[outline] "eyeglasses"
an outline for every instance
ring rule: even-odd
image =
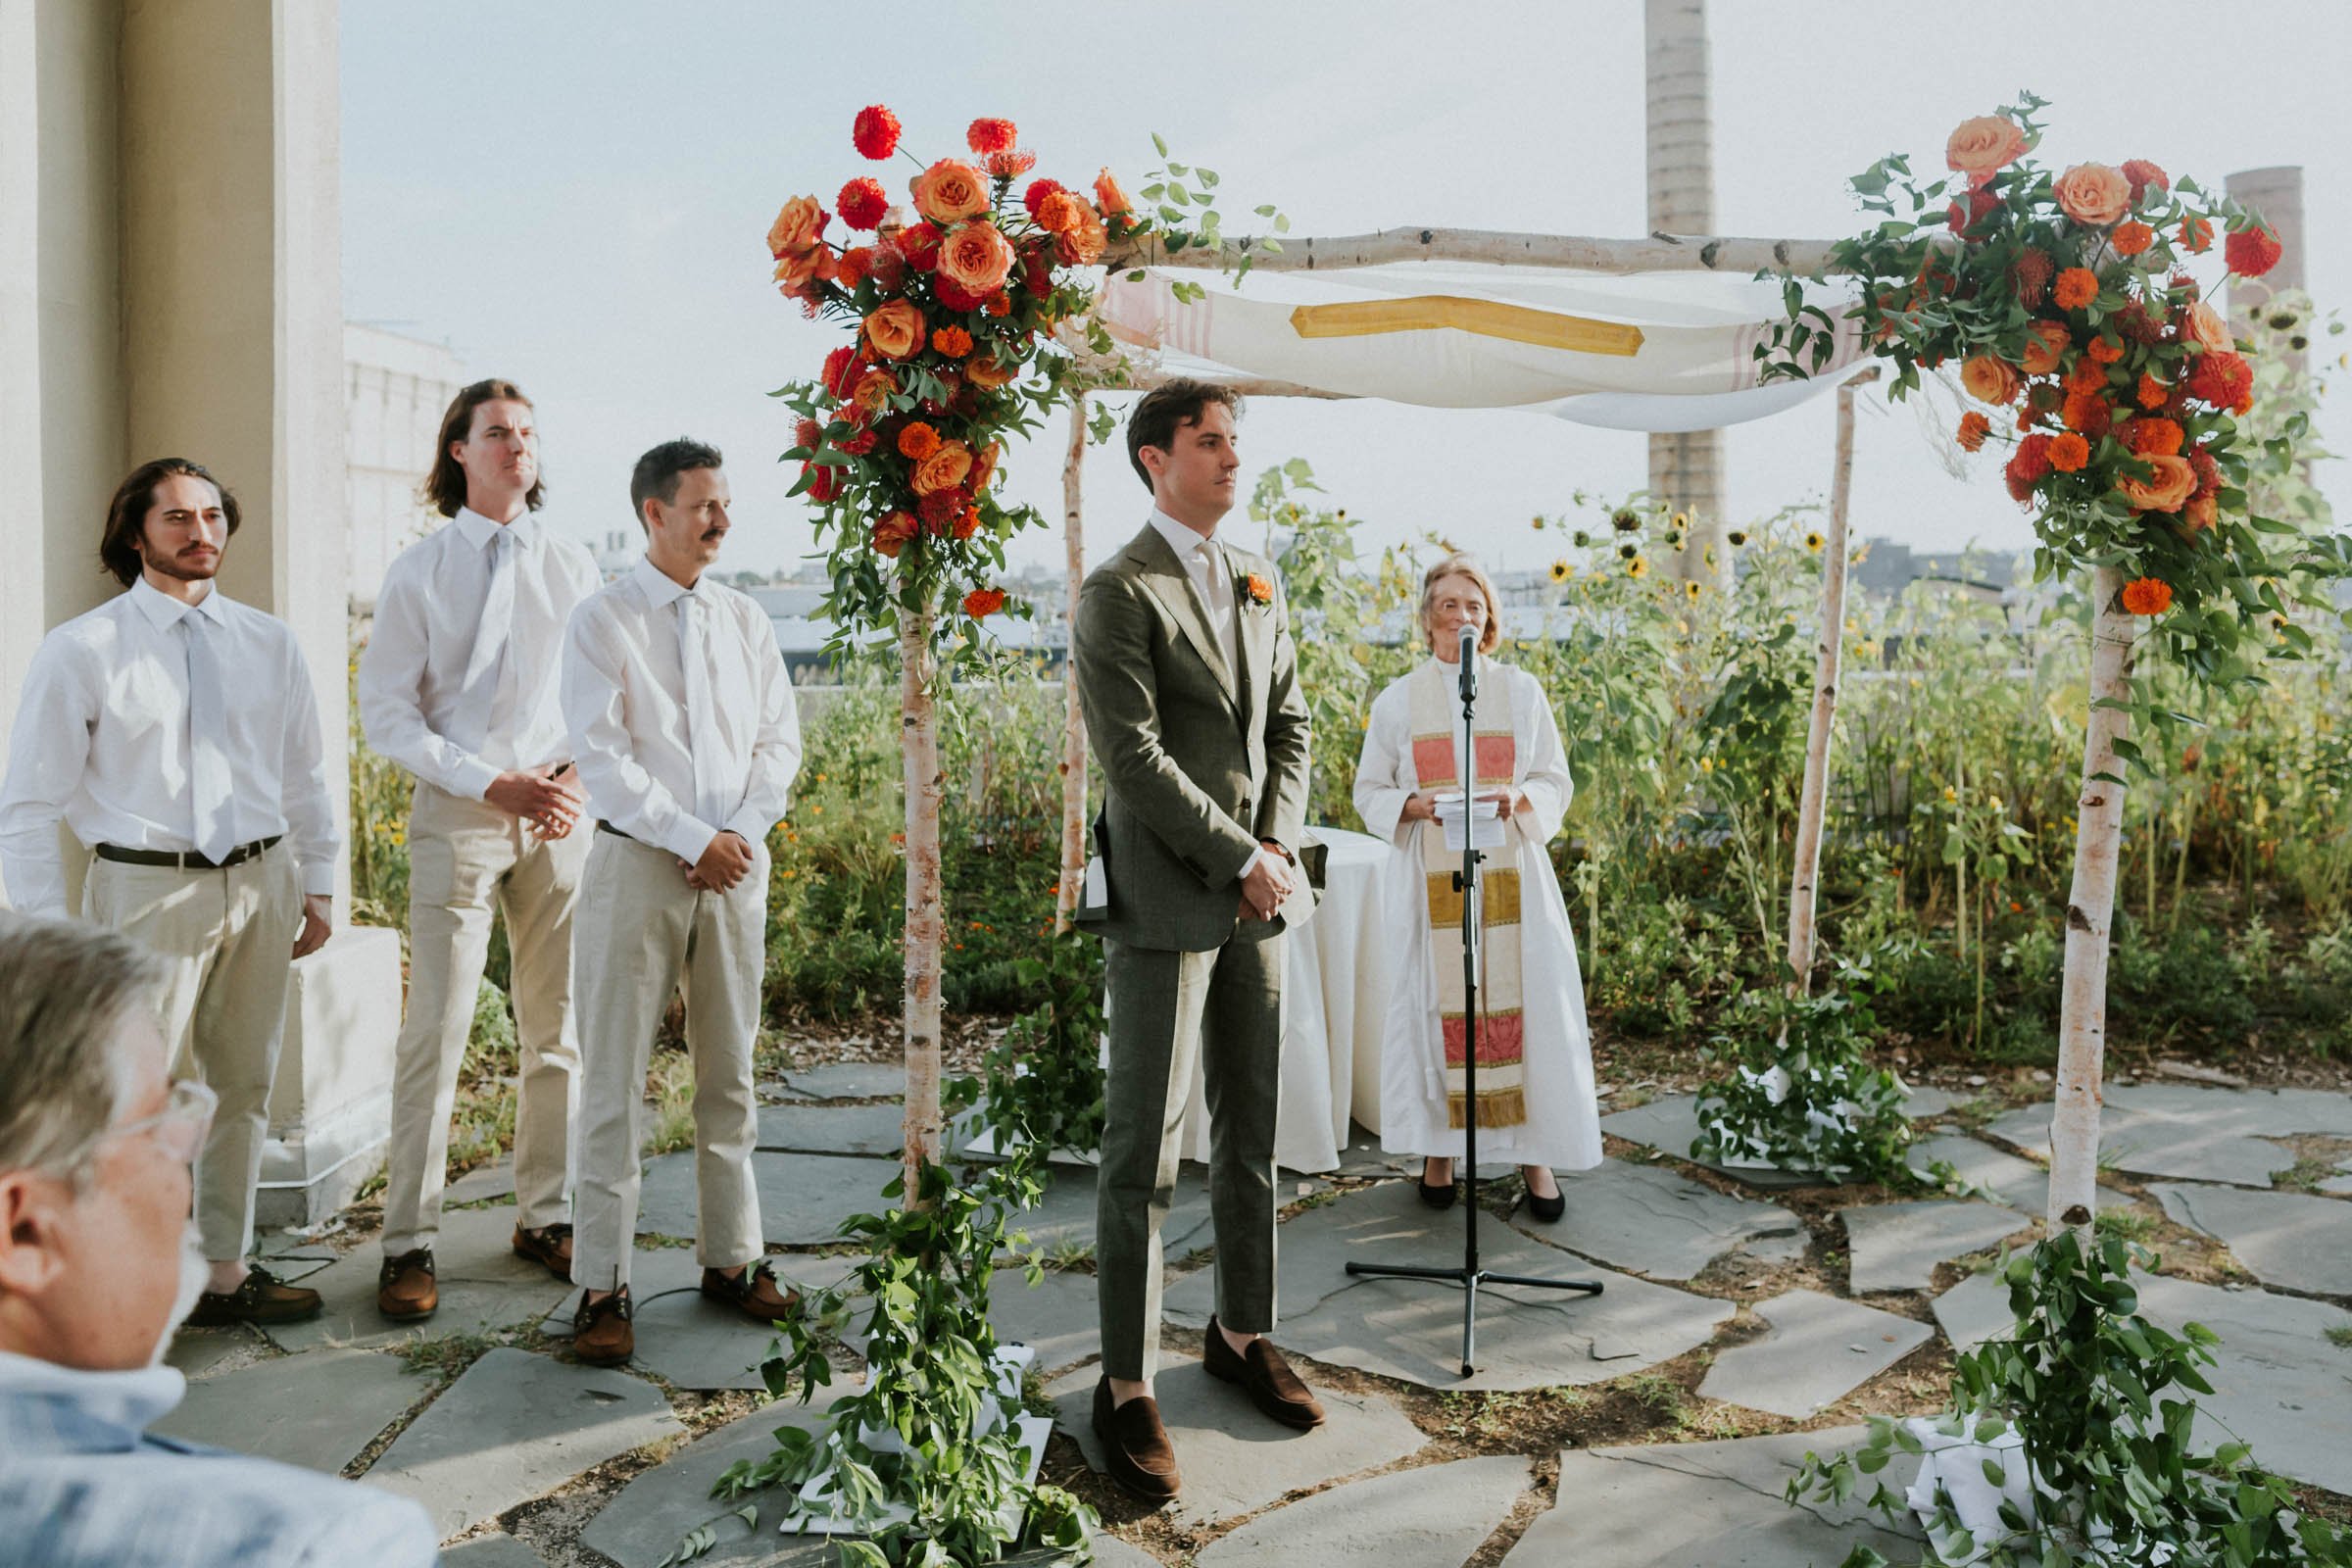
[[[138,1135],[150,1135],[176,1162],[192,1163],[204,1145],[218,1105],[218,1094],[208,1086],[196,1080],[179,1080],[172,1082],[167,1106],[156,1114],[108,1129],[105,1138]]]

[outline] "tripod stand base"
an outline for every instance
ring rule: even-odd
[[[1602,1294],[1605,1286],[1597,1281],[1511,1275],[1458,1267],[1389,1265],[1349,1260],[1345,1266],[1347,1274],[1359,1277],[1423,1279],[1450,1283],[1464,1288],[1463,1345],[1459,1374],[1466,1379],[1475,1375],[1476,1316],[1479,1289],[1492,1284],[1567,1291],[1595,1296]]]

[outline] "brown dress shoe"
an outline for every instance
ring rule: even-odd
[[[626,1285],[611,1295],[592,1301],[585,1295],[573,1317],[572,1350],[576,1358],[591,1365],[610,1366],[625,1363],[634,1352],[633,1308]]]
[[[1207,1332],[1203,1367],[1210,1376],[1243,1386],[1260,1411],[1276,1421],[1301,1432],[1322,1426],[1326,1418],[1324,1408],[1263,1335],[1250,1341],[1245,1352],[1234,1351],[1213,1314]]]
[[[561,1223],[527,1230],[517,1224],[511,1247],[514,1254],[539,1263],[558,1279],[569,1283],[573,1252],[571,1224]]]
[[[781,1285],[770,1264],[763,1260],[753,1263],[732,1276],[716,1268],[706,1268],[701,1275],[700,1293],[706,1298],[729,1307],[758,1323],[772,1324],[798,1315],[802,1302],[799,1291]]]
[[[241,1323],[279,1324],[304,1320],[318,1315],[322,1306],[318,1292],[286,1284],[256,1263],[238,1288],[230,1293],[203,1293],[185,1321],[194,1326],[223,1326]]]
[[[1154,1399],[1147,1395],[1116,1404],[1106,1376],[1099,1381],[1094,1398],[1093,1428],[1104,1446],[1106,1475],[1123,1489],[1148,1502],[1162,1504],[1177,1497],[1182,1484],[1171,1443],[1160,1420]]]
[[[380,1315],[395,1321],[414,1321],[431,1316],[437,1308],[437,1284],[431,1249],[417,1249],[403,1254],[385,1257],[380,1268],[377,1303]]]

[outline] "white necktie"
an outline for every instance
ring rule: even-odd
[[[186,645],[190,743],[189,750],[192,802],[192,841],[197,852],[217,863],[224,859],[235,844],[230,773],[225,749],[225,698],[218,652],[212,641],[210,618],[193,608],[182,614],[178,622]]]
[[[491,561],[488,585],[461,688],[460,717],[450,738],[470,751],[481,751],[487,739],[511,635],[514,604],[514,544],[510,525],[498,528],[488,545]]]
[[[717,726],[713,704],[706,621],[707,605],[698,592],[688,592],[678,597],[679,646],[685,700],[685,716],[694,780],[694,813],[705,822],[720,826],[731,811],[720,796]]]
[[[1228,672],[1238,681],[1240,676],[1237,616],[1234,612],[1232,587],[1221,553],[1213,541],[1205,540],[1195,550],[1196,579],[1200,585],[1220,651],[1227,662]]]

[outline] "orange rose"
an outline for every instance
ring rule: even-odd
[[[874,353],[884,358],[903,359],[920,351],[926,340],[926,324],[918,307],[908,300],[898,299],[886,303],[864,318],[861,330]]]
[[[2111,236],[2111,242],[2117,254],[2123,257],[2136,256],[2150,249],[2155,238],[2150,225],[2134,220],[2119,224]]]
[[[2081,309],[2096,300],[2099,290],[2096,274],[2087,268],[2068,268],[2058,274],[2053,287],[2052,300],[2061,309]]]
[[[2062,472],[2077,472],[2087,464],[2089,456],[2088,443],[2080,433],[2068,431],[2053,436],[2046,452],[2051,467]]]
[[[2129,213],[2131,202],[2130,182],[2120,171],[2101,164],[2087,163],[2070,167],[2054,183],[2053,194],[2068,217],[2086,226],[2103,227],[2115,222]]]
[[[2225,319],[2208,305],[2200,300],[2191,302],[2184,310],[2181,322],[2183,339],[2206,352],[2223,353],[2234,352],[2235,346]]]
[[[891,373],[879,368],[869,368],[861,373],[852,389],[849,402],[869,418],[886,411],[889,398],[899,390],[899,383]]]
[[[1004,368],[991,357],[983,356],[970,361],[964,372],[975,386],[993,390],[1008,385],[1018,377],[1017,369]]]
[[[1107,243],[1107,230],[1092,208],[1081,203],[1078,218],[1071,227],[1059,233],[1056,238],[1056,253],[1064,264],[1074,266],[1090,266],[1101,260]]]
[[[985,176],[971,166],[952,159],[937,161],[909,183],[914,205],[924,218],[943,226],[965,220],[987,211],[989,205]]]
[[[2122,607],[2129,614],[2148,616],[2161,614],[2172,606],[2173,594],[2170,585],[2159,579],[2141,577],[2126,585],[2121,594]]]
[[[1131,214],[1133,210],[1130,200],[1117,179],[1107,168],[1102,168],[1093,185],[1097,203],[1104,218]]]
[[[2153,469],[2151,477],[2144,480],[2119,474],[2116,487],[2135,511],[2168,513],[2180,510],[2193,496],[2198,484],[2195,470],[2185,458],[2151,453],[2140,460]]]
[[[2071,335],[2064,323],[2038,318],[2030,324],[2030,334],[2022,361],[2022,368],[2027,375],[2045,375],[2057,369],[2063,352],[2072,344]]]
[[[2188,530],[2193,533],[2214,527],[2218,519],[2218,504],[2216,496],[2206,495],[2192,497],[2185,507],[2184,515]]]
[[[1946,149],[1947,167],[1966,175],[1972,186],[1985,184],[1998,170],[2013,162],[2026,147],[2026,134],[2022,127],[2005,116],[1976,116],[1961,122],[1948,136]]]
[[[975,296],[987,296],[1003,287],[1016,257],[1010,243],[993,223],[972,221],[951,232],[943,242],[937,267],[938,273]]]
[[[2016,400],[2021,384],[2020,376],[2014,368],[1991,356],[1980,355],[1966,360],[1961,370],[1962,383],[1969,395],[1984,403],[2005,408]]]
[[[897,447],[900,454],[918,463],[932,455],[942,442],[934,426],[921,421],[915,421],[906,426],[898,436]]]
[[[917,464],[910,481],[911,487],[918,496],[928,496],[936,492],[956,487],[964,480],[972,466],[972,453],[962,441],[947,440],[941,442],[931,455]]]
[[[808,251],[819,245],[827,217],[813,196],[800,196],[791,199],[784,205],[769,231],[768,240],[771,256],[779,258]]]
[[[905,544],[916,534],[917,520],[906,511],[893,511],[874,522],[870,541],[873,549],[886,557],[896,558]]]
[[[985,491],[992,478],[1001,454],[1001,444],[992,443],[979,452],[974,460],[966,481],[966,486],[975,496]]]
[[[830,248],[821,245],[808,250],[777,257],[773,276],[780,290],[787,295],[800,295],[812,292],[817,284],[836,277],[838,270],[838,258]]]

